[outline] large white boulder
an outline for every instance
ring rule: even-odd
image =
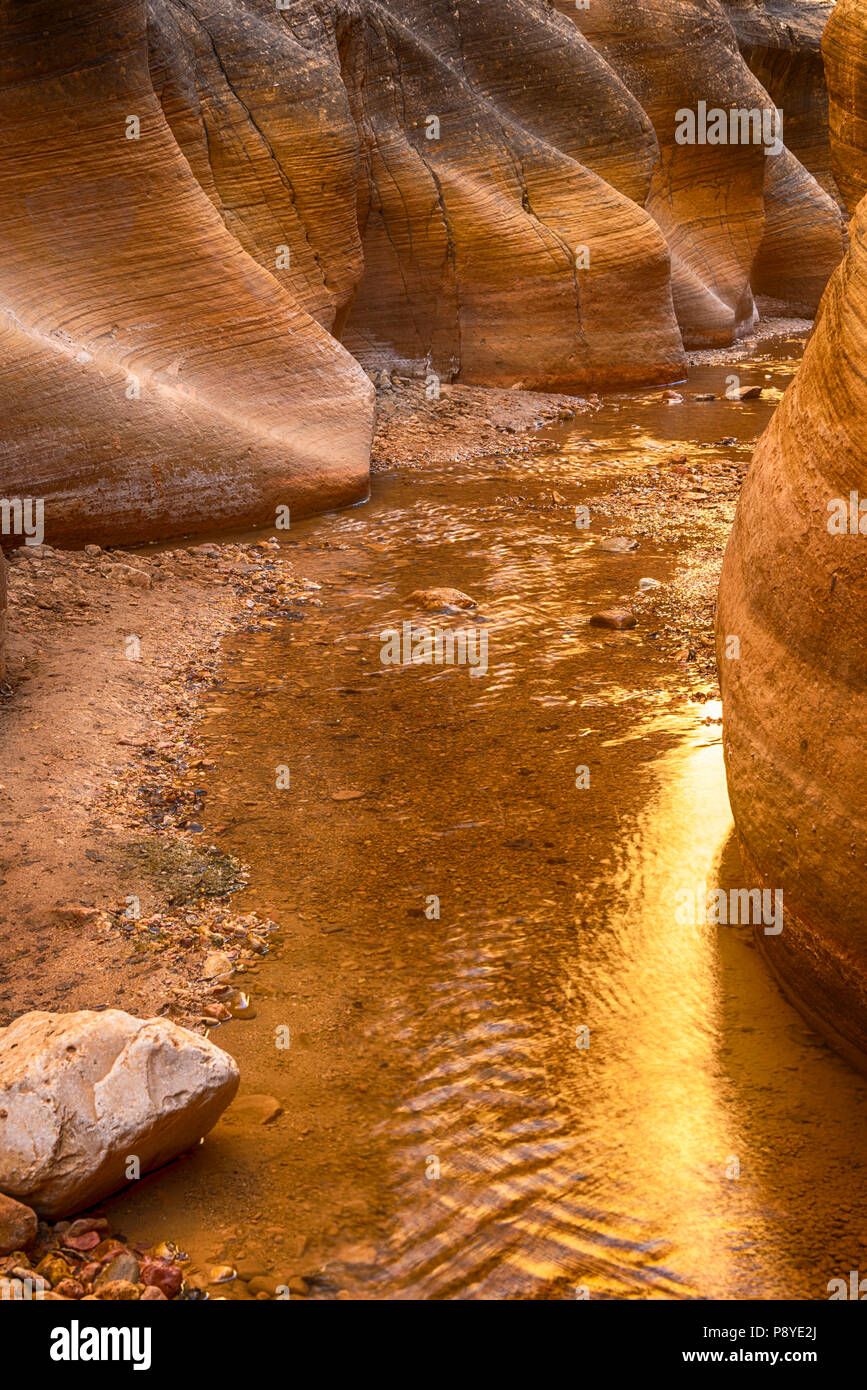
[[[140,1174],[160,1166],[194,1145],[215,1123],[236,1092],[240,1076],[234,1059],[209,1041],[163,1018],[142,1020],[119,1010],[62,1014],[30,1012],[0,1031],[0,1191],[28,1204],[42,1216],[57,1219],[83,1209],[126,1184],[135,1173],[134,1157]]]

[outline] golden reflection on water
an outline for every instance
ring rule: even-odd
[[[151,1226],[156,1201],[170,1233],[213,1260],[254,1252],[272,1263],[293,1244],[321,1274],[320,1297],[342,1290],[367,1298],[572,1298],[582,1285],[595,1297],[823,1298],[827,1279],[867,1264],[865,1083],[808,1031],[778,992],[744,927],[694,926],[677,921],[678,890],[740,885],[720,747],[718,704],[684,702],[681,680],[641,632],[600,637],[586,622],[593,610],[633,591],[641,574],[669,581],[690,545],[648,542],[638,555],[606,555],[535,503],[552,481],[597,500],[640,451],[667,439],[693,453],[748,421],[765,423],[768,403],[665,406],[658,395],[632,405],[622,398],[563,434],[563,450],[377,478],[369,506],[292,528],[299,570],[323,585],[300,630],[246,637],[204,730],[220,773],[208,795],[207,824],[229,826],[222,843],[251,864],[256,906],[285,925],[278,946],[252,984],[256,1019],[227,1025],[215,1037],[239,1057],[246,1091],[273,1093],[285,1114],[259,1132],[222,1131],[190,1165],[146,1180],[118,1202],[125,1230]],[[409,590],[446,583],[477,596],[491,642],[492,670],[483,682],[457,670],[379,668],[377,633],[406,616]],[[292,761],[292,796],[265,794],[276,764]],[[274,1054],[274,1026],[290,1023],[298,1046],[286,1057]],[[719,390],[726,367],[697,371],[692,390]],[[592,764],[592,794],[574,789],[575,764]],[[442,917],[428,921],[422,908],[428,893],[442,895]],[[336,806],[338,788],[357,788],[364,795]]]
[[[616,1133],[622,1181],[631,1187],[645,1214],[675,1252],[688,1252],[690,1269],[680,1269],[681,1277],[707,1294],[709,1277],[716,1288],[730,1287],[718,1213],[726,1204],[725,1163],[738,1150],[731,1114],[720,1091],[715,1055],[720,1023],[719,978],[715,930],[677,922],[678,891],[715,881],[720,854],[732,826],[719,741],[701,734],[665,756],[657,766],[659,788],[626,840],[612,886],[614,899],[607,918],[607,928],[617,941],[619,959],[590,1016],[601,1080],[587,1086],[584,1100],[591,1110],[590,1125],[599,1135]]]

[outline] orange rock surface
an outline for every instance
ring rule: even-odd
[[[829,95],[833,170],[849,211],[853,213],[867,190],[867,9],[862,0],[838,0],[824,33],[823,48]]]
[[[144,6],[139,0],[101,0],[87,7],[41,0],[4,7],[0,24],[0,229],[4,250],[0,272],[0,474],[4,496],[44,497],[46,539],[53,542],[142,540],[210,526],[268,524],[279,505],[300,512],[357,500],[367,491],[374,390],[356,362],[292,297],[242,249],[195,180],[169,129],[150,84]]]
[[[35,0],[5,5],[0,16],[0,223],[5,253],[0,270],[0,476],[4,495],[44,497],[48,542],[129,542],[211,528],[269,523],[280,506],[298,514],[359,499],[366,491],[374,396],[363,369],[397,368],[483,385],[575,390],[659,383],[685,376],[682,334],[690,344],[729,342],[754,321],[753,285],[804,311],[812,308],[843,247],[836,207],[792,154],[768,160],[760,147],[681,146],[673,140],[677,110],[698,101],[763,105],[770,100],[740,55],[728,11],[717,0],[596,0],[587,12],[530,0],[352,0],[282,0],[98,0],[90,6]],[[815,25],[791,35],[780,17],[788,0],[765,0],[757,21],[767,50],[784,52],[786,91],[815,80]],[[812,133],[797,148],[814,158]]]
[[[643,205],[657,153],[653,132],[637,101],[575,28],[535,0],[467,0],[458,11],[430,0],[409,0],[311,8],[295,0],[280,11],[265,1],[152,0],[151,69],[166,115],[199,180],[239,239],[271,271],[280,242],[291,250],[283,281],[304,306],[339,337],[367,368],[427,369],[471,383],[562,390],[669,380],[683,376],[686,363],[673,311],[666,245]]]
[[[678,143],[678,113],[705,105],[708,110],[774,111],[775,102],[744,62],[728,10],[715,0],[596,0],[587,10],[578,10],[566,0],[557,0],[558,8],[573,19],[637,97],[652,121],[660,151],[646,204],[666,236],[671,251],[674,298],[686,346],[726,345],[749,330],[756,318],[753,290],[782,301],[795,313],[813,313],[844,248],[843,226],[835,201],[788,149],[767,157],[761,143]],[[796,94],[798,115],[814,93],[816,72],[803,62],[803,93],[797,81],[778,82],[787,99]],[[753,21],[770,44],[772,26],[766,11],[750,5]],[[788,43],[795,54],[810,48],[792,33]],[[798,139],[801,148],[812,150],[812,136]],[[784,106],[782,133],[785,140],[787,111]],[[794,14],[813,7],[794,4]]]
[[[723,568],[717,616],[717,650],[724,702],[724,743],[731,801],[749,881],[784,890],[785,924],[781,935],[758,938],[783,984],[805,1012],[846,1053],[863,1066],[867,1057],[867,933],[863,911],[864,867],[867,856],[867,810],[862,763],[867,697],[867,644],[860,618],[867,593],[867,513],[858,506],[867,489],[867,467],[863,439],[867,408],[867,198],[852,219],[850,252],[828,287],[803,364],[756,451],[741,497]],[[867,52],[867,28],[846,23],[846,4],[834,43],[844,34],[854,53],[837,52],[840,66],[853,73]],[[851,197],[859,158],[847,125],[843,154],[833,150],[843,189]],[[832,150],[838,125],[832,117]]]

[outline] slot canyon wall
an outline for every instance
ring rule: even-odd
[[[867,860],[867,801],[861,764],[867,715],[867,644],[860,618],[867,596],[867,503],[858,505],[867,487],[867,461],[862,434],[867,426],[867,133],[864,98],[867,69],[867,11],[861,0],[839,0],[824,38],[830,102],[831,168],[853,214],[849,254],[829,285],[802,366],[758,446],[740,498],[723,569],[717,616],[717,652],[724,703],[724,743],[731,800],[744,860],[753,882],[784,891],[785,925],[782,934],[758,939],[783,985],[808,1016],[861,1067],[867,1058],[867,933],[862,900]],[[732,636],[739,642],[739,657],[730,656]]]
[[[827,147],[826,105],[818,44],[829,6],[793,0],[722,4],[722,0],[595,0],[587,12],[539,0],[280,0],[109,0],[4,0],[0,23],[0,496],[43,499],[47,542],[126,544],[209,529],[268,525],[281,505],[300,515],[365,497],[375,401],[369,375],[383,368],[475,384],[573,392],[682,381],[686,346],[730,344],[756,321],[754,291],[811,314],[846,244]],[[769,110],[775,100],[794,110],[793,147],[769,158],[758,143],[677,145],[675,113],[702,101]]]
[[[755,321],[752,285],[810,312],[844,248],[839,209],[793,154],[768,158],[760,145],[675,145],[675,111],[701,100],[763,108],[772,102],[741,56],[734,30],[718,0],[600,0],[578,16],[585,32],[543,0],[393,0],[338,0],[312,8],[303,0],[149,0],[100,0],[92,6],[9,0],[0,17],[0,225],[4,236],[0,464],[4,494],[44,496],[50,541],[136,541],[210,526],[266,524],[281,503],[302,512],[359,499],[365,492],[374,395],[361,368],[398,367],[479,384],[570,390],[659,383],[684,377],[686,344],[730,342]],[[787,28],[789,56],[816,47],[808,24],[803,35]],[[780,86],[792,100],[792,70],[816,72],[800,59],[783,67]]]

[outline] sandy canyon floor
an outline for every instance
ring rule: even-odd
[[[187,1288],[214,1297],[388,1297],[572,1297],[579,1282],[601,1297],[819,1297],[830,1276],[857,1266],[866,1226],[850,1175],[867,1157],[854,1121],[865,1084],[802,1024],[768,977],[746,928],[699,939],[674,930],[672,904],[677,885],[738,872],[722,769],[712,619],[722,553],[752,448],[796,369],[807,325],[776,321],[734,351],[695,355],[688,384],[669,389],[585,399],[450,387],[433,403],[410,381],[381,381],[371,497],[366,505],[262,536],[212,537],[127,553],[20,549],[10,568],[10,663],[0,716],[0,1025],[29,1010],[120,1007],[205,1029],[241,1063],[241,1096],[197,1152],[136,1184],[101,1208],[131,1239],[174,1240],[188,1253]],[[420,615],[409,594],[443,585],[475,598],[471,622],[489,640],[489,672],[382,666],[380,631]],[[587,626],[591,613],[627,605],[638,625],[621,633]],[[763,395],[739,402],[725,396],[732,373]],[[725,1181],[725,1160],[741,1155],[745,1181]],[[583,1055],[574,1038],[585,1025],[599,1050]],[[576,769],[587,766],[591,789],[576,789]]]

